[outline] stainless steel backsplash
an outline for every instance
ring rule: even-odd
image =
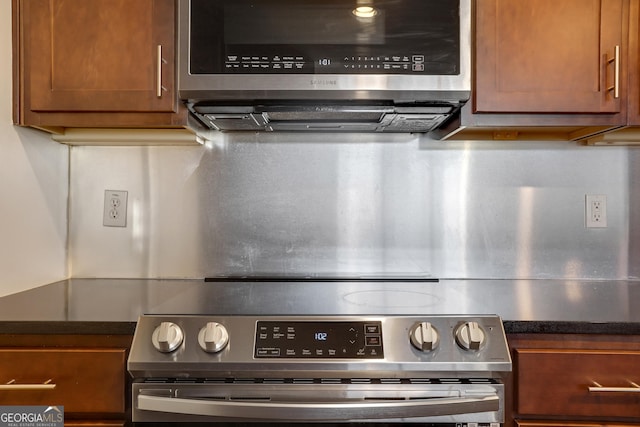
[[[71,151],[71,176],[69,221],[70,269],[73,277],[113,277],[196,278],[227,275],[294,276],[413,276],[447,278],[529,278],[626,279],[640,276],[640,149],[620,147],[585,147],[563,142],[443,142],[412,135],[211,133],[212,141],[201,147],[74,147]],[[127,228],[115,228],[102,226],[103,198],[105,189],[129,191]],[[607,198],[608,228],[588,229],[584,226],[585,194],[604,194]]]

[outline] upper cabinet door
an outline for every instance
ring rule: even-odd
[[[636,126],[640,125],[640,0],[633,0],[630,4],[629,47],[629,90],[628,88],[629,96],[628,124]]]
[[[626,43],[625,22],[628,18],[624,0],[476,0],[476,15],[474,112],[485,113],[619,113],[626,102]]]
[[[66,111],[87,112],[91,111],[110,112],[175,112],[177,102],[174,81],[175,77],[174,56],[175,42],[174,18],[174,0],[23,0],[22,5],[25,52],[24,65],[28,71],[26,75],[29,80],[27,97],[30,110],[35,112]]]

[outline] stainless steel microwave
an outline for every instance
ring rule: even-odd
[[[402,107],[412,119],[423,120],[414,114],[451,112],[468,100],[470,92],[470,53],[471,0],[178,0],[179,44],[179,95],[195,114],[217,114],[219,118],[237,114],[256,114],[252,121],[268,121],[269,117],[307,117],[308,113],[329,112],[334,115],[333,123],[344,113],[353,110],[362,115],[373,110],[380,123],[385,116],[389,122]],[[277,114],[265,114],[258,105],[278,103]],[[428,112],[421,107],[433,107]]]

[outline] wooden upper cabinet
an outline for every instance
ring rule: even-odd
[[[187,119],[186,109],[178,101],[176,82],[175,1],[169,0],[13,0],[14,76],[14,120],[16,124],[50,129],[72,127],[123,127],[132,128],[185,127]]]
[[[629,48],[629,83],[628,124],[637,126],[640,125],[640,0],[632,0],[630,4]]]
[[[174,111],[176,100],[173,82],[174,78],[174,8],[172,0],[29,0],[24,2],[26,50],[30,67],[30,105],[32,111]]]
[[[624,0],[476,0],[474,113],[541,113],[612,114],[624,112],[626,105],[626,62],[628,5]]]

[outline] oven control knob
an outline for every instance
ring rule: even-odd
[[[471,350],[476,351],[481,349],[486,340],[486,334],[480,325],[474,321],[470,321],[462,324],[457,327],[455,333],[456,341],[461,348],[465,350]]]
[[[162,322],[154,331],[152,335],[152,343],[157,350],[164,353],[169,353],[174,351],[182,344],[184,337],[182,329],[176,324],[172,322]]]
[[[439,335],[435,327],[429,322],[420,322],[413,326],[410,332],[410,340],[413,346],[424,352],[429,352],[434,350],[437,348],[439,341]]]
[[[215,353],[220,351],[225,348],[229,341],[229,336],[226,328],[221,324],[217,322],[209,322],[199,331],[198,340],[201,348],[208,353]]]

